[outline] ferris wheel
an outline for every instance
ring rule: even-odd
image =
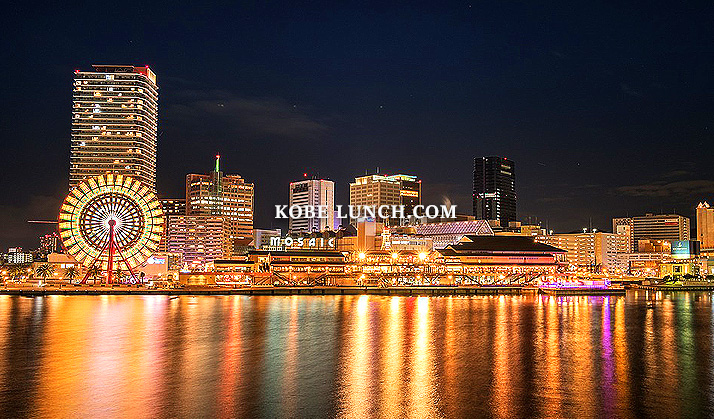
[[[68,253],[87,268],[97,267],[107,272],[107,282],[111,284],[115,269],[130,271],[132,279],[136,280],[133,269],[145,262],[157,249],[164,226],[163,212],[155,194],[140,182],[128,176],[108,174],[87,179],[72,189],[61,207],[58,223],[61,240]],[[90,270],[82,281],[87,281]]]

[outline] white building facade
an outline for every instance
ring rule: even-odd
[[[320,179],[311,179],[291,183],[289,194],[289,206],[310,206],[314,208],[322,207],[326,208],[325,217],[290,217],[289,222],[289,231],[294,233],[297,232],[305,232],[322,231],[333,228],[335,224],[334,182],[330,180]]]

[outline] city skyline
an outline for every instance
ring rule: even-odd
[[[71,85],[74,71],[98,62],[148,65],[160,75],[157,191],[162,198],[181,197],[185,174],[203,170],[217,151],[227,156],[225,173],[236,173],[256,184],[256,227],[276,227],[269,208],[284,201],[284,185],[306,172],[335,180],[336,202],[347,202],[349,180],[365,172],[412,173],[424,180],[424,203],[439,203],[445,197],[467,212],[470,207],[472,158],[498,154],[517,162],[519,175],[517,190],[520,219],[537,219],[557,231],[572,231],[588,225],[607,230],[612,218],[652,213],[678,213],[693,219],[696,205],[714,196],[714,182],[708,172],[706,156],[712,153],[710,83],[706,70],[713,59],[707,43],[712,31],[705,23],[713,10],[678,11],[678,19],[666,20],[668,9],[635,10],[607,6],[605,11],[582,5],[556,20],[548,10],[511,9],[509,5],[487,10],[461,4],[436,6],[428,11],[381,9],[373,14],[367,9],[349,10],[337,6],[325,11],[311,9],[298,19],[290,7],[282,11],[269,8],[223,10],[227,16],[240,16],[252,23],[227,35],[223,49],[185,50],[182,41],[164,51],[127,33],[111,31],[118,24],[104,21],[97,38],[88,39],[81,30],[71,30],[48,46],[20,34],[42,24],[49,34],[63,30],[56,22],[80,20],[64,10],[49,10],[29,23],[19,18],[7,24],[11,30],[21,21],[28,26],[11,32],[11,40],[18,53],[13,83],[4,89],[3,143],[21,140],[13,153],[4,153],[0,183],[3,189],[0,245],[36,245],[37,237],[48,231],[26,223],[27,219],[53,219],[66,188],[70,145]],[[123,19],[144,30],[152,30],[147,15],[157,15],[160,27],[168,21],[161,14],[126,11]],[[272,35],[263,28],[277,22],[294,22],[294,36]],[[375,21],[395,23],[375,35],[362,30]],[[575,21],[586,27],[608,27],[606,35],[575,29]],[[326,13],[331,15],[325,26],[312,32],[311,25]],[[200,40],[212,40],[219,34],[203,26]],[[252,31],[255,47],[241,41],[241,31]],[[188,32],[175,31],[171,39],[190,39]],[[433,40],[450,40],[440,49],[431,47]],[[238,59],[228,52],[232,48],[246,52]],[[277,60],[284,55],[293,59],[287,67]],[[206,19],[226,28],[226,19]],[[529,38],[525,44],[509,41],[512,37]],[[345,54],[333,54],[337,46],[347,46]],[[659,39],[657,50],[648,46],[651,38]],[[14,9],[7,16],[23,15],[23,9]],[[174,17],[189,16],[191,11],[181,10]],[[31,100],[41,91],[43,101]],[[233,66],[228,73],[221,62]]]

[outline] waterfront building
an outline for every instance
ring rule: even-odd
[[[241,246],[245,240],[251,241],[253,232],[254,185],[246,182],[240,175],[225,175],[220,169],[220,156],[216,156],[215,170],[207,174],[188,174],[186,178],[186,215],[197,216],[217,216],[223,218],[223,252],[225,257],[229,257],[234,253],[234,249]]]
[[[677,241],[690,239],[690,223],[689,218],[674,214],[663,214],[659,215],[647,214],[644,216],[617,218],[613,218],[613,231],[628,234],[628,243],[632,252],[638,251],[638,241],[647,239]]]
[[[214,261],[224,257],[224,236],[223,232],[224,220],[221,216],[199,215],[168,215],[167,248],[168,252],[181,255],[181,261],[193,270],[197,270]]]
[[[155,75],[148,66],[116,65],[93,65],[93,71],[75,71],[73,94],[72,129],[69,183],[71,189],[84,179],[111,173],[128,175],[140,181],[155,192],[156,188],[156,165],[158,102],[158,88]]]
[[[178,271],[183,267],[182,255],[179,253],[168,253],[160,252],[152,255],[142,264],[134,272],[137,276],[144,277],[146,281],[161,280],[178,280]]]
[[[664,253],[648,253],[632,252],[634,253],[629,253],[624,256],[627,261],[627,273],[635,276],[652,277],[657,276],[660,271],[660,265],[670,259],[668,254]]]
[[[619,234],[592,231],[590,232],[583,232],[560,234],[542,235],[536,236],[536,241],[566,250],[565,259],[570,265],[572,270],[585,270],[592,273],[622,273],[626,271],[628,266],[626,254],[629,253],[627,236]]]
[[[697,240],[700,242],[702,250],[714,250],[714,209],[706,202],[699,203],[696,209],[696,222]]]
[[[334,182],[330,180],[320,179],[309,179],[290,183],[289,196],[289,206],[310,206],[314,208],[321,207],[326,208],[326,217],[305,217],[295,218],[291,217],[289,220],[289,232],[307,232],[322,231],[326,229],[333,229],[335,223]]]
[[[32,261],[31,271],[36,271],[39,266],[46,264],[52,265],[52,275],[49,279],[61,280],[66,279],[66,273],[69,268],[73,268],[76,270],[76,274],[73,280],[81,280],[84,273],[86,271],[84,267],[71,256],[64,253],[48,253],[46,261]]]
[[[563,262],[566,251],[559,248],[535,241],[533,237],[519,236],[504,236],[466,235],[458,242],[438,251],[442,256],[446,274],[463,277],[463,282],[498,282],[502,283],[527,282],[546,276],[555,274],[558,268]]]
[[[478,157],[474,159],[473,188],[473,213],[476,219],[489,220],[497,220],[501,226],[508,226],[509,222],[517,220],[514,163],[505,157],[490,156],[488,157]]]

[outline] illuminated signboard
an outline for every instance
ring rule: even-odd
[[[146,263],[149,264],[154,264],[161,265],[165,264],[166,260],[165,258],[156,257],[154,256],[150,256]]]
[[[329,238],[317,237],[295,237],[287,236],[283,238],[277,237],[270,237],[270,248],[275,249],[300,249],[309,250],[330,249],[334,249],[336,246],[336,239],[333,237]]]
[[[699,241],[685,240],[683,241],[671,241],[671,254],[672,258],[677,259],[688,259],[698,255],[699,253]]]

